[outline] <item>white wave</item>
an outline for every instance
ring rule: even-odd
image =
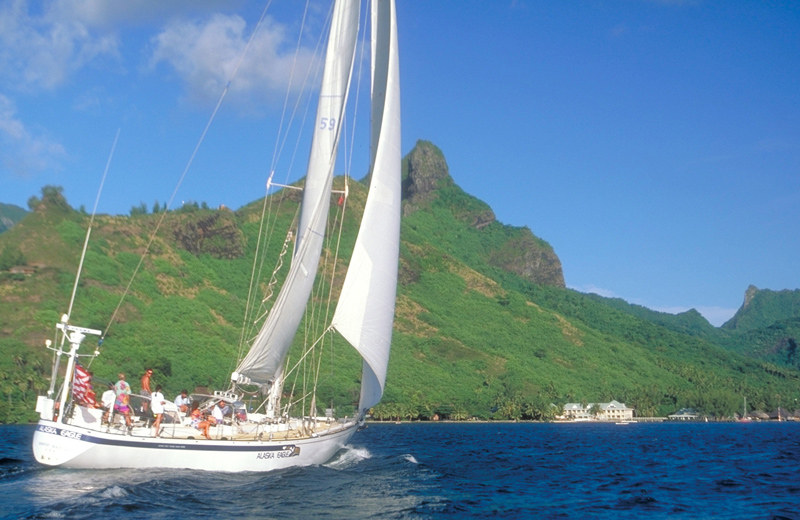
[[[408,462],[418,465],[419,463],[418,461],[413,455],[409,454],[405,454],[401,457]]]
[[[353,466],[364,460],[371,458],[372,455],[367,448],[361,447],[354,447],[350,445],[346,445],[337,457],[325,464],[325,466],[334,469],[340,469]]]
[[[125,496],[129,493],[121,487],[116,485],[112,485],[104,490],[98,494],[99,497],[104,498],[117,498]]]

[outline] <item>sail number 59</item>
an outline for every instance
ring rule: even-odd
[[[320,123],[320,129],[325,130],[331,130],[331,131],[335,130],[337,120],[334,118],[322,117]]]

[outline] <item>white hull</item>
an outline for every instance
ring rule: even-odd
[[[229,472],[266,471],[290,467],[321,464],[329,460],[345,445],[359,426],[354,422],[343,423],[340,428],[333,428],[320,435],[298,439],[272,440],[207,440],[198,435],[199,439],[151,437],[151,428],[135,428],[130,436],[116,431],[106,432],[84,427],[45,420],[40,420],[33,436],[33,452],[37,461],[46,465],[85,469],[141,468],[174,468]]]

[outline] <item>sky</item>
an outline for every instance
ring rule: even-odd
[[[685,0],[397,0],[404,154],[421,138],[442,149],[454,181],[468,193],[490,204],[500,223],[526,227],[553,247],[562,262],[566,286],[667,312],[697,309],[714,325],[721,325],[741,306],[748,285],[775,290],[800,288],[800,3],[793,1]],[[316,70],[318,40],[314,35],[324,25],[330,2],[311,0],[304,18],[301,1],[199,0],[55,0],[45,1],[3,0],[0,4],[0,202],[23,206],[46,185],[61,186],[70,205],[109,214],[128,214],[134,206],[194,201],[237,208],[262,196],[270,170],[280,182],[302,178],[308,142],[284,140],[274,129],[286,119],[285,100],[297,93],[307,70]],[[342,145],[343,169],[361,179],[368,153],[363,126],[352,125],[353,141]],[[370,90],[358,58],[353,101],[361,111]],[[314,112],[306,101],[295,112]],[[292,130],[304,136],[302,123],[293,123]],[[250,36],[269,3],[256,35]]]

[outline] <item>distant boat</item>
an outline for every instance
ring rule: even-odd
[[[739,418],[739,422],[751,422],[751,420],[749,416],[748,415],[747,408],[746,395],[743,399],[743,413],[740,419]]]
[[[333,9],[298,226],[286,234],[294,240],[294,251],[283,284],[268,314],[259,315],[260,328],[231,376],[230,388],[195,397],[200,409],[210,410],[221,403],[234,412],[215,423],[210,441],[167,401],[166,419],[157,432],[141,417],[135,417],[130,427],[113,417],[105,422],[102,409],[87,404],[88,373],[79,365],[79,350],[86,335],[103,336],[102,331],[70,324],[70,310],[56,326],[56,342],[47,344],[55,351],[50,392],[38,398],[36,409],[40,417],[32,442],[35,459],[45,465],[75,468],[182,468],[236,472],[268,470],[325,463],[342,448],[362,423],[367,412],[380,401],[384,391],[395,305],[399,247],[401,195],[400,102],[395,0],[376,0],[371,3],[372,39],[370,187],[348,269],[339,285],[336,307],[325,319],[319,339],[310,338],[304,359],[314,346],[336,332],[360,353],[361,385],[358,406],[350,416],[336,418],[332,408],[321,417],[316,410],[316,387],[283,390],[293,367],[286,361],[307,304],[317,299],[311,295],[319,268],[332,200],[342,203],[348,191],[333,193],[334,168],[355,58],[360,12],[360,0],[336,0]],[[255,414],[243,404],[244,396],[261,396]],[[317,369],[322,356],[315,352],[309,371]],[[65,371],[59,361],[67,360]]]

